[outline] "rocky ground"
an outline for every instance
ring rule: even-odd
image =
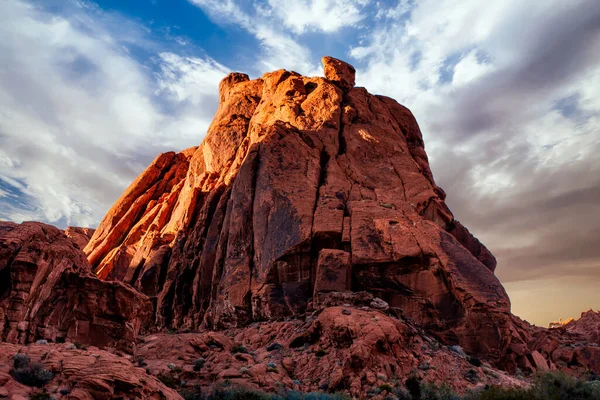
[[[494,368],[486,362],[468,356],[458,347],[445,346],[415,327],[381,310],[366,306],[357,307],[349,305],[324,308],[301,320],[251,324],[248,328],[202,333],[159,333],[142,337],[132,353],[70,343],[56,344],[39,343],[26,346],[0,343],[0,397],[28,396],[46,392],[56,398],[76,399],[143,398],[179,398],[178,392],[195,391],[208,392],[216,385],[227,383],[274,393],[290,390],[301,392],[338,392],[361,398],[395,388],[404,388],[407,377],[438,384],[447,383],[459,393],[487,385],[524,386],[527,382]],[[14,369],[14,356],[19,353],[27,355],[32,363],[41,363],[53,376],[41,389],[19,383],[11,374]]]

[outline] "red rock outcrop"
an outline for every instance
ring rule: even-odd
[[[35,222],[26,222],[19,225],[11,223],[0,222],[0,340],[12,343],[27,343],[40,339],[55,341],[67,340],[98,345],[128,347],[134,340],[136,335],[149,321],[152,309],[149,299],[121,282],[106,282],[99,279],[93,274],[84,254],[71,239],[55,227]]]
[[[144,369],[132,364],[129,359],[95,348],[90,348],[86,350],[78,349],[72,344],[36,344],[28,346],[0,343],[0,398],[26,399],[46,392],[48,398],[78,400],[115,399],[154,399],[173,400],[182,398],[175,391],[166,387],[154,377],[147,374]],[[41,363],[53,376],[43,389],[25,385],[15,380],[10,373],[13,363],[13,358],[17,352],[27,356],[31,363]]]
[[[64,233],[68,237],[76,244],[78,248],[83,250],[88,243],[96,229],[91,228],[73,227],[68,227]]]
[[[582,313],[579,319],[573,320],[567,323],[564,327],[567,332],[579,334],[585,337],[588,342],[596,343],[600,345],[600,312],[591,309]]]
[[[531,325],[515,316],[511,317],[512,338],[503,358],[498,365],[512,374],[518,369],[526,373],[550,370],[560,370],[573,376],[583,376],[591,372],[600,376],[600,341],[597,335],[600,330],[600,313],[591,310],[582,314],[581,318],[561,327],[549,329]]]
[[[343,391],[357,398],[373,398],[372,391],[384,385],[392,388],[404,385],[408,376],[437,384],[446,383],[461,393],[487,384],[517,386],[527,384],[524,380],[511,377],[507,374],[451,350],[409,323],[369,307],[336,306],[317,311],[307,319],[264,323],[254,323],[244,328],[234,328],[222,331],[173,335],[159,334],[147,336],[137,350],[136,356],[142,358],[153,375],[167,375],[177,382],[184,382],[187,389],[197,385],[204,389],[227,379],[234,385],[247,386],[263,390],[280,392],[282,388],[303,392],[324,391]]]
[[[509,299],[493,272],[496,263],[490,252],[455,220],[444,202],[445,194],[433,180],[419,127],[410,111],[390,98],[372,95],[354,85],[354,67],[326,56],[323,60],[326,78],[302,76],[282,69],[252,80],[240,73],[229,74],[220,84],[220,106],[204,141],[199,147],[160,155],[111,208],[84,251],[100,278],[125,281],[155,300],[157,326],[192,330],[201,326],[220,328],[243,326],[253,321],[298,315],[317,305],[316,293],[342,289],[371,292],[394,307],[403,309],[406,316],[435,332],[447,343],[458,343],[473,353],[498,357],[510,341]]]

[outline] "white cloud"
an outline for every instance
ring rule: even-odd
[[[13,0],[0,2],[0,36],[11,39],[0,42],[0,153],[0,176],[11,189],[22,193],[28,204],[16,205],[14,201],[0,201],[0,218],[42,220],[59,224],[94,225],[135,176],[161,151],[176,150],[200,143],[217,105],[219,80],[227,73],[227,69],[209,58],[186,57],[160,51],[154,60],[158,73],[152,73],[153,63],[136,60],[127,50],[127,44],[134,43],[152,53],[161,48],[149,35],[145,28],[102,12],[97,8],[81,2],[85,7],[65,8],[62,15],[51,14],[24,2]]]
[[[297,0],[291,2],[287,0],[267,0],[268,6],[267,11],[279,20],[290,30],[295,33],[300,34],[310,31],[320,31],[328,33],[336,32],[344,27],[353,26],[363,20],[366,16],[362,9],[370,2],[367,0],[356,1],[350,0]]]
[[[476,80],[488,72],[492,69],[491,65],[484,63],[477,59],[477,52],[473,50],[466,54],[454,67],[454,73],[452,81],[453,85],[460,86]]]
[[[169,52],[162,52],[159,55],[161,61],[160,66],[160,71],[158,75],[158,83],[159,93],[163,92],[173,97],[176,102],[184,102],[189,101],[195,106],[201,104],[208,97],[213,97],[217,96],[214,86],[214,83],[219,81],[230,72],[227,68],[210,59],[204,59],[193,57],[185,57]]]
[[[199,7],[218,23],[237,25],[255,37],[259,42],[262,51],[257,55],[254,66],[255,72],[259,73],[282,68],[297,71],[306,75],[316,75],[321,69],[312,62],[312,55],[309,48],[299,43],[289,31],[285,29],[288,25],[277,19],[285,16],[277,14],[285,11],[275,11],[269,4],[255,3],[251,9],[245,10],[234,0],[221,1],[217,0],[189,0]],[[301,24],[306,27],[314,23],[307,20]]]

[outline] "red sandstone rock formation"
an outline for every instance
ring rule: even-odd
[[[184,328],[244,326],[252,321],[298,315],[317,305],[319,294],[334,290],[369,291],[404,312],[406,316],[435,332],[447,343],[458,343],[473,353],[498,357],[509,344],[509,298],[493,273],[495,260],[489,251],[455,220],[444,202],[445,194],[433,181],[419,128],[410,111],[390,98],[372,95],[354,85],[354,68],[342,61],[324,57],[325,77],[305,77],[282,69],[251,81],[245,74],[231,73],[220,84],[220,106],[204,141],[199,147],[160,155],[112,207],[84,249],[99,278],[126,282],[156,300],[156,323],[158,327]]]
[[[129,346],[139,331],[148,321],[152,308],[148,298],[119,282],[106,282],[99,279],[93,274],[85,256],[75,243],[57,228],[37,222],[27,222],[19,224],[0,222],[0,340],[13,343],[27,343],[40,339],[55,341],[69,340],[106,346],[107,345]]]
[[[156,399],[173,400],[182,398],[174,391],[166,387],[154,377],[147,374],[144,369],[132,364],[130,360],[96,348],[84,350],[77,349],[73,344],[35,344],[28,347],[0,342],[0,398],[27,399],[44,392],[56,399],[83,400],[104,399]],[[42,389],[24,385],[15,380],[10,374],[13,363],[13,358],[18,352],[27,356],[31,363],[42,363],[45,369],[53,374],[53,379]]]
[[[566,331],[584,336],[587,341],[594,343],[600,344],[600,312],[591,309],[582,313],[579,319],[569,321],[564,327]]]
[[[78,248],[83,250],[88,243],[96,229],[89,228],[73,227],[68,227],[64,233],[68,237],[76,244]]]
[[[518,367],[521,371],[528,373],[540,370],[560,370],[570,375],[581,376],[591,372],[600,375],[600,341],[597,335],[600,330],[600,314],[591,310],[582,314],[582,318],[562,327],[549,329],[531,325],[515,316],[511,317],[512,339],[499,366],[513,374]]]

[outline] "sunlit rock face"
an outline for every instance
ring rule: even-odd
[[[247,325],[251,321],[276,319],[296,315],[317,306],[320,298],[333,291],[366,291],[386,301],[390,307],[401,309],[405,316],[437,333],[445,342],[458,343],[473,353],[498,356],[508,344],[510,302],[504,290],[493,273],[496,263],[492,254],[455,219],[444,202],[445,194],[434,182],[418,124],[409,110],[390,98],[371,94],[364,88],[354,87],[354,68],[338,59],[323,57],[325,77],[305,77],[294,72],[278,70],[251,81],[246,74],[232,73],[220,83],[220,105],[203,144],[179,153],[162,153],[130,186],[105,217],[84,250],[94,270],[101,279],[127,282],[154,300],[156,326],[194,329],[199,327],[224,328]]]

